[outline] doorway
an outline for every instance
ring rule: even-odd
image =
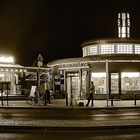
[[[110,79],[110,83],[111,87],[109,88],[111,88],[111,92],[109,93],[114,94],[119,94],[119,73],[111,73]]]
[[[79,96],[80,91],[80,87],[79,82],[80,82],[79,77],[79,73],[75,72],[76,73],[67,73],[67,79],[66,77],[67,84],[66,85],[68,86],[66,86],[68,97],[68,105],[72,106],[76,106],[77,104],[77,99],[78,101],[80,94]]]

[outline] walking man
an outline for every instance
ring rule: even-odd
[[[86,105],[87,107],[89,104],[91,99],[92,105],[93,107],[93,96],[95,92],[95,86],[93,81],[92,80],[91,84],[88,98],[88,101]]]

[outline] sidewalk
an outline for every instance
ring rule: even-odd
[[[41,107],[43,108],[43,107],[47,108],[51,107],[49,108],[63,108],[67,107],[72,108],[120,108],[118,107],[123,108],[139,108],[140,106],[140,100],[137,100],[136,102],[136,106],[134,100],[117,100],[113,101],[113,104],[109,99],[108,103],[107,100],[94,100],[94,106],[92,107],[90,103],[88,107],[86,107],[87,100],[81,100],[77,101],[77,105],[71,106],[66,106],[66,99],[55,99],[51,100],[52,103],[50,104],[46,104],[48,105],[44,106],[43,102],[39,102],[39,104],[35,105],[31,105],[29,104],[25,101],[16,101],[18,100],[14,101],[12,100],[8,101],[8,105],[7,106],[7,101],[5,101],[3,102],[3,106],[2,105],[1,101],[0,103],[0,107]],[[84,106],[81,106],[81,107],[78,105],[80,101],[84,102]]]

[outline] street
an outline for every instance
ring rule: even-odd
[[[133,139],[138,140],[140,136],[140,109],[111,109],[107,110],[107,109],[96,110],[87,108],[76,109],[70,108],[64,109],[43,109],[39,108],[35,109],[19,109],[15,108],[15,109],[10,108],[8,109],[0,109],[0,118],[1,130],[0,128],[1,133],[0,135],[1,139],[10,139],[8,138],[22,140],[24,139],[29,140],[33,139],[36,140],[40,139],[43,140],[47,139],[50,140],[65,140],[63,139],[72,140],[70,139],[77,140],[77,139],[84,140],[84,139],[89,140],[93,139],[96,140],[112,140],[112,139],[116,140],[120,139],[121,140],[128,140]]]
[[[18,133],[2,133],[0,134],[0,138],[6,140],[12,139],[23,140],[56,140],[89,140],[122,140],[139,140],[140,136],[140,128],[139,130],[135,130],[131,129],[133,130],[125,130],[117,131],[111,130],[107,132],[108,131],[101,131],[103,132],[98,131],[98,132],[91,131],[86,132],[80,131],[76,132],[72,131],[61,131],[42,132],[41,133],[37,132],[33,133],[35,132],[25,133],[26,132]]]
[[[64,126],[73,127],[89,127],[102,126],[131,125],[140,125],[140,119],[139,121],[140,115],[140,110],[138,109],[108,109],[110,110],[105,109],[97,110],[85,108],[77,109],[70,108],[60,109],[40,109],[42,108],[34,109],[14,109],[10,108],[8,109],[1,109],[0,112],[0,123],[1,125],[12,126],[21,126],[19,125],[26,126],[31,126],[56,127],[66,127]]]

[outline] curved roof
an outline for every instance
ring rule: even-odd
[[[52,61],[48,63],[48,66],[56,65],[60,65],[65,63],[84,62],[91,61],[106,60],[106,59],[111,60],[140,60],[140,55],[134,54],[136,55],[132,54],[106,54],[102,55],[97,55],[91,56],[93,55],[89,56],[83,57],[72,58],[60,59]]]
[[[86,41],[81,44],[82,47],[84,47],[88,45],[98,44],[102,44],[115,43],[131,43],[140,44],[140,39],[126,38],[110,38],[106,39],[95,39]]]

